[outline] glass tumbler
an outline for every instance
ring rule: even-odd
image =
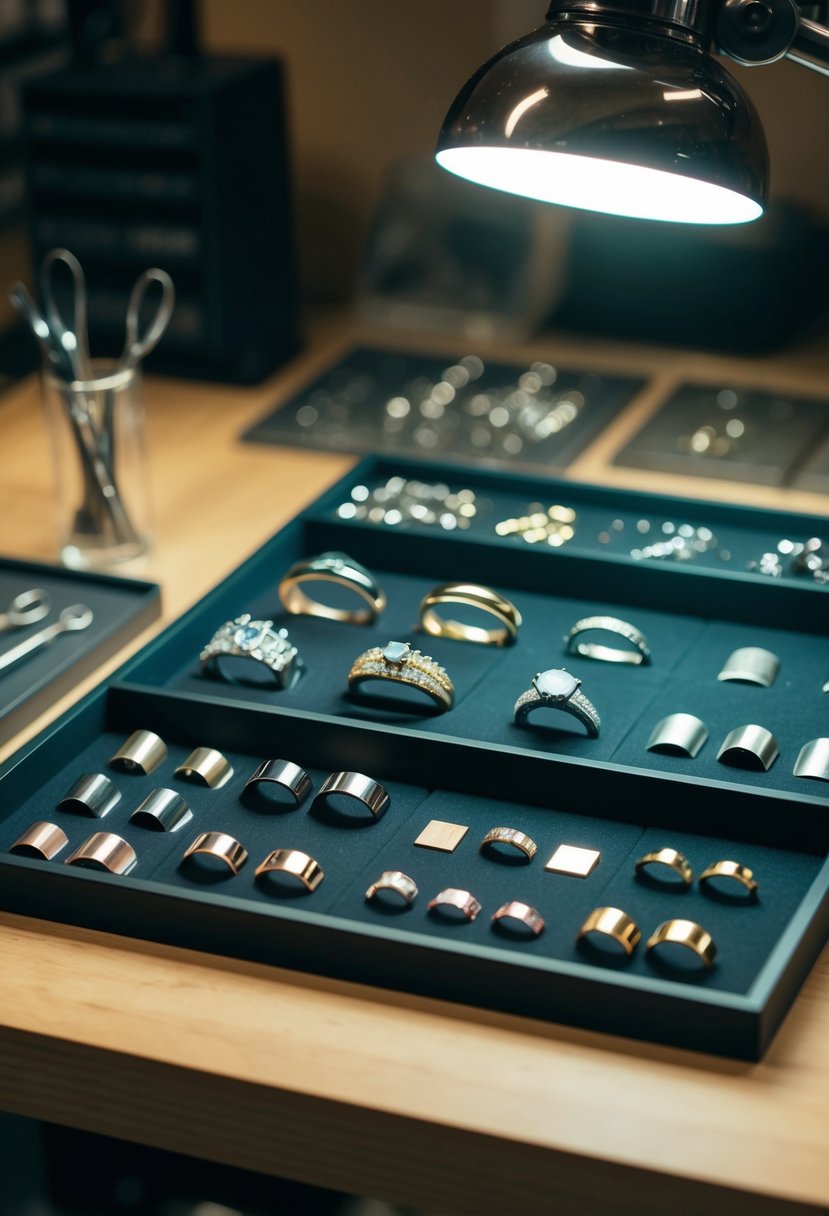
[[[135,558],[147,552],[150,539],[150,504],[140,370],[93,359],[91,379],[66,382],[43,370],[43,395],[53,454],[60,558],[65,566],[81,569],[104,567]]]

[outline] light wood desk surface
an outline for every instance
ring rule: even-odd
[[[0,1108],[354,1192],[407,1201],[436,1213],[511,1216],[617,1213],[791,1213],[829,1208],[829,950],[823,954],[762,1064],[744,1064],[27,919],[0,913]],[[250,390],[155,380],[145,386],[158,540],[146,565],[123,570],[162,583],[166,621],[180,613],[350,466],[352,458],[241,444],[237,435],[281,396],[287,396],[346,339],[323,329],[311,353],[265,386]],[[828,501],[818,497],[606,469],[605,461],[676,380],[688,375],[826,393],[826,360],[819,351],[755,363],[667,352],[587,347],[569,342],[535,343],[529,354],[601,367],[650,372],[655,379],[633,407],[570,471],[579,478],[827,513]],[[0,397],[0,553],[49,560],[54,552],[48,451],[34,379]],[[0,752],[4,758],[151,635],[152,629]]]

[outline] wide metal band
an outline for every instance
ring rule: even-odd
[[[645,854],[635,862],[635,871],[637,876],[658,883],[662,886],[672,885],[677,886],[690,887],[693,881],[693,870],[686,857],[674,848],[663,848]],[[667,875],[660,877],[660,870],[667,870],[671,872],[680,880],[679,884]]]
[[[743,647],[733,651],[726,661],[717,678],[720,681],[732,681],[756,684],[768,688],[775,682],[780,668],[780,660],[775,654],[768,650],[758,647]]]
[[[114,784],[106,775],[99,773],[82,775],[58,804],[58,808],[62,810],[90,815],[97,818],[103,818],[118,802],[121,796]]]
[[[300,561],[291,566],[280,583],[278,593],[282,603],[288,613],[314,616],[337,621],[360,625],[373,623],[386,606],[386,597],[370,573],[358,562],[341,552],[328,552]],[[302,585],[314,582],[330,582],[356,593],[368,606],[363,609],[349,610],[332,607],[311,598]]]
[[[329,775],[323,783],[313,802],[332,805],[331,800],[337,796],[355,800],[369,811],[373,819],[378,820],[390,806],[390,798],[388,792],[380,783],[361,773],[342,771]],[[338,809],[334,801],[334,810]]]
[[[249,680],[231,666],[232,661],[244,660],[240,667],[244,670],[248,663],[258,665],[259,673],[267,673],[278,689],[290,688],[299,676],[303,663],[297,647],[290,641],[286,628],[276,629],[272,620],[254,620],[248,612],[223,624],[199,654],[203,673],[230,683],[262,683],[252,676]]]
[[[368,888],[365,893],[365,900],[372,901],[380,891],[390,891],[399,896],[407,905],[412,905],[418,894],[418,888],[413,879],[401,871],[384,871]]]
[[[754,724],[747,724],[730,731],[718,752],[718,762],[745,768],[768,770],[779,755],[779,745],[773,734],[764,727]]]
[[[247,860],[248,852],[236,839],[228,834],[209,830],[198,835],[184,853],[184,860],[201,855],[217,859],[226,865],[233,875],[237,874]]]
[[[243,792],[258,789],[259,785],[273,786],[286,791],[295,809],[306,800],[312,789],[312,783],[305,770],[291,761],[279,759],[270,759],[262,762],[247,781]]]
[[[454,701],[454,686],[445,669],[429,656],[425,656],[418,650],[413,650],[408,643],[390,642],[385,648],[374,647],[361,654],[354,662],[348,676],[349,691],[357,692],[370,680],[386,680],[408,686],[427,695],[440,710],[447,711],[452,708]]]
[[[137,856],[131,845],[118,835],[106,832],[97,832],[90,837],[66,859],[64,864],[103,870],[115,875],[126,875],[137,865]]]
[[[297,849],[279,849],[271,852],[256,869],[255,874],[257,878],[272,873],[283,873],[296,877],[309,892],[313,892],[323,880],[324,873],[318,862],[307,854]]]
[[[800,751],[793,770],[794,776],[801,778],[810,778],[829,782],[829,737],[821,737],[804,744]]]
[[[486,586],[468,583],[449,583],[435,588],[422,600],[419,611],[421,628],[431,636],[486,645],[505,645],[514,643],[522,620],[520,612],[510,600]],[[436,609],[449,603],[478,609],[500,622],[496,627],[489,629],[442,617]]]
[[[712,966],[717,953],[715,944],[710,934],[701,926],[695,922],[683,919],[671,919],[660,924],[648,940],[646,950],[651,951],[666,943],[680,945],[692,951],[706,968]]]
[[[152,791],[133,812],[130,817],[131,821],[148,828],[159,831],[174,832],[189,823],[193,817],[192,812],[184,798],[176,791],[165,788],[159,788]]]
[[[439,892],[429,903],[427,908],[431,911],[436,911],[440,912],[447,907],[459,910],[470,922],[475,920],[481,910],[481,904],[469,891],[453,888],[447,888]]]
[[[646,750],[683,755],[694,759],[708,738],[708,730],[704,722],[694,715],[682,712],[676,712],[665,717],[656,724],[646,746]]]
[[[584,939],[593,933],[613,939],[622,949],[626,955],[630,956],[641,939],[641,932],[633,919],[625,912],[617,908],[608,906],[594,909],[587,918],[578,933],[577,940]]]
[[[148,775],[163,762],[167,754],[167,747],[163,739],[152,731],[141,729],[133,732],[110,759],[110,766],[128,773],[137,773]]]
[[[758,884],[751,869],[739,863],[728,860],[721,860],[712,863],[700,874],[699,883],[701,887],[716,879],[726,879],[737,883],[744,888],[750,897],[754,898],[759,888]]]
[[[30,825],[16,841],[10,847],[10,852],[46,860],[52,860],[68,843],[68,838],[60,827],[48,821],[39,821]]]
[[[535,841],[526,834],[518,830],[499,826],[489,830],[481,841],[480,850],[497,856],[497,851],[491,846],[498,845],[507,845],[517,850],[529,861],[536,855],[537,847]]]
[[[610,616],[591,616],[577,621],[564,639],[567,652],[600,661],[636,665],[650,664],[651,656],[645,637],[638,628],[626,621]],[[631,644],[634,649],[610,647],[601,643],[582,640],[582,634],[600,631],[617,635]]]
[[[194,748],[186,760],[175,769],[175,776],[214,789],[223,786],[232,776],[234,771],[230,763],[222,753],[215,749],[202,747]]]
[[[598,737],[601,723],[600,716],[591,702],[579,689],[580,682],[570,676],[570,684],[564,694],[545,693],[542,680],[558,672],[537,673],[532,686],[517,699],[514,708],[514,721],[521,726],[526,722],[530,714],[541,708],[555,709],[570,714],[584,725],[589,737]],[[561,669],[563,677],[570,675]]]
[[[539,936],[545,927],[545,922],[537,910],[523,902],[513,900],[502,905],[492,916],[491,920],[496,924],[502,924],[504,920],[514,920],[519,922],[529,929],[534,936]]]

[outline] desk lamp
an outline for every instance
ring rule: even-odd
[[[543,26],[502,50],[475,73],[452,104],[440,134],[435,158],[444,169],[474,182],[538,200],[636,218],[707,224],[738,224],[757,219],[764,211],[768,186],[768,153],[760,119],[746,92],[709,51],[710,47],[744,65],[768,64],[784,56],[829,75],[829,29],[802,17],[794,0],[553,0]]]

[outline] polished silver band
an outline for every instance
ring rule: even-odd
[[[708,730],[704,722],[694,715],[682,712],[676,712],[665,717],[656,724],[646,746],[646,750],[682,755],[692,759],[697,755],[708,738]]]
[[[233,670],[230,660],[248,660],[269,672],[276,687],[282,689],[291,687],[298,677],[303,663],[297,649],[289,639],[287,629],[275,629],[272,620],[254,620],[248,612],[237,618],[222,625],[200,653],[200,660],[203,672],[230,683],[262,683],[252,677],[250,681]]]
[[[523,725],[531,713],[540,708],[548,708],[560,710],[573,716],[585,726],[589,737],[598,737],[601,724],[600,716],[588,698],[578,690],[582,682],[563,669],[552,669],[545,672],[537,673],[532,682],[532,687],[520,696],[514,705],[514,719],[517,724]]]
[[[804,744],[800,751],[793,770],[794,777],[810,778],[829,782],[829,737],[821,737]]]
[[[167,747],[162,738],[152,731],[141,729],[133,732],[110,759],[110,766],[125,772],[148,775],[163,762],[167,754]]]
[[[389,794],[383,786],[371,778],[357,772],[337,772],[329,775],[323,783],[314,800],[314,804],[325,804],[330,808],[337,810],[336,800],[337,796],[355,800],[367,809],[374,820],[379,820],[391,804]]]
[[[732,766],[750,769],[760,769],[768,771],[779,754],[779,746],[775,737],[767,728],[754,724],[747,724],[730,731],[718,752],[718,761]]]
[[[255,789],[261,784],[268,786],[274,786],[286,791],[293,803],[294,808],[299,807],[307,798],[312,790],[312,783],[304,769],[290,761],[279,759],[270,759],[262,762],[247,781],[243,792]]]
[[[106,775],[99,773],[85,774],[78,779],[57,805],[60,810],[90,815],[97,818],[103,818],[118,802],[121,796],[114,784]]]
[[[173,790],[165,788],[159,788],[152,791],[133,812],[130,817],[131,821],[152,830],[174,832],[192,820],[193,816],[188,804],[180,794]]]
[[[780,660],[775,654],[768,650],[758,647],[743,647],[735,650],[731,653],[717,677],[719,681],[731,681],[756,684],[768,688],[773,684],[777,677],[780,667]]]
[[[640,630],[630,623],[611,616],[597,615],[581,619],[576,622],[564,639],[567,652],[600,661],[641,665],[650,663],[651,657],[646,639]],[[610,647],[601,643],[582,640],[582,635],[593,631],[602,631],[616,635],[630,643],[635,649],[614,647]]]
[[[281,602],[289,613],[307,615],[359,625],[373,623],[386,606],[386,597],[370,573],[359,563],[344,553],[332,551],[300,561],[291,566],[281,581],[278,591]],[[330,582],[355,592],[367,605],[365,609],[347,610],[332,607],[311,598],[301,584],[316,582]]]
[[[378,892],[387,891],[395,893],[408,905],[412,905],[418,894],[418,888],[413,879],[401,871],[384,871],[368,888],[365,893],[365,901],[372,901],[376,896]]]
[[[482,909],[480,902],[467,890],[452,888],[446,888],[438,893],[428,904],[428,910],[441,912],[444,908],[453,908],[461,911],[468,921],[474,921]]]

